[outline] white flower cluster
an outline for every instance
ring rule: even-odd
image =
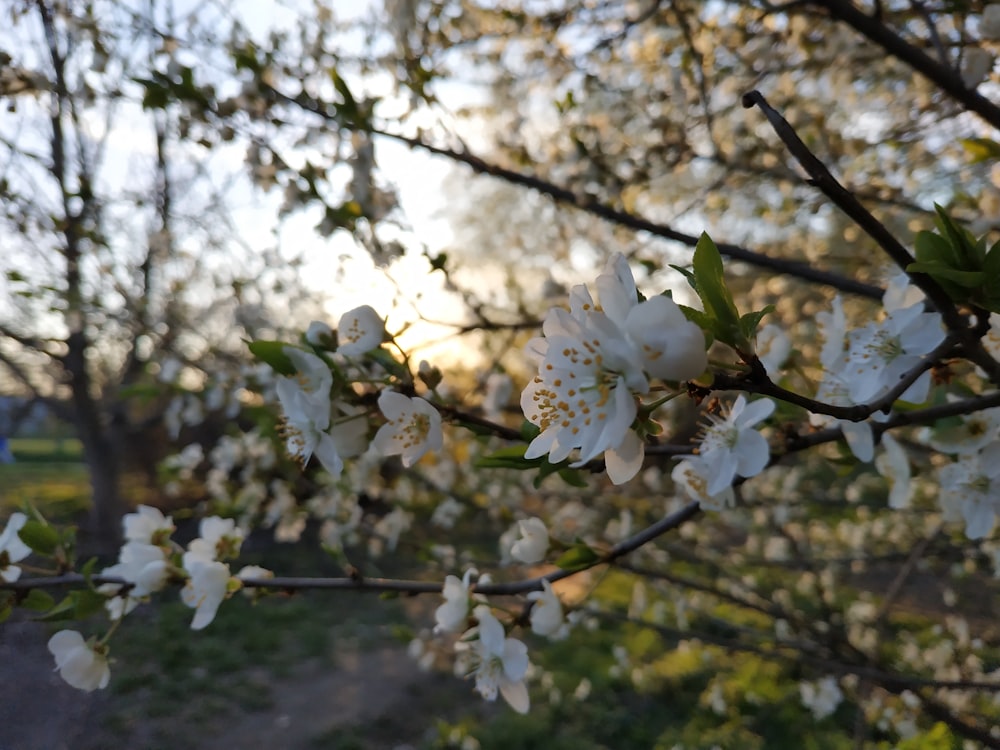
[[[104,605],[113,621],[112,632],[124,617],[151,594],[162,589],[171,578],[186,581],[181,593],[182,602],[196,611],[190,627],[195,630],[203,629],[212,622],[222,601],[241,587],[241,579],[272,577],[272,572],[256,566],[245,566],[234,578],[223,559],[238,556],[244,535],[231,518],[207,517],[200,522],[199,535],[183,550],[169,538],[175,529],[171,518],[151,506],[139,506],[136,511],[123,517],[125,542],[120,551],[118,562],[102,571],[102,576],[119,578],[125,583],[103,583],[96,590],[108,597]],[[53,635],[48,645],[62,677],[73,687],[87,691],[106,687],[110,678],[107,640],[111,633],[100,641],[86,640],[77,631],[63,630]],[[22,514],[14,514],[6,529],[23,527]],[[7,534],[0,536],[1,555]]]
[[[687,320],[678,306],[670,298],[659,296],[640,302],[632,273],[624,256],[616,253],[596,282],[599,300],[597,304],[583,284],[571,289],[569,311],[553,307],[544,320],[543,335],[527,344],[528,355],[538,364],[538,373],[521,395],[521,406],[526,418],[541,431],[528,447],[526,459],[547,455],[553,464],[565,460],[576,449],[580,455],[574,466],[580,466],[603,454],[610,479],[617,485],[632,479],[642,466],[645,450],[644,439],[632,428],[638,414],[638,397],[650,393],[650,377],[670,381],[684,381],[701,375],[707,364],[704,335],[699,327]]]
[[[284,413],[284,431],[288,453],[305,465],[314,455],[332,476],[339,476],[344,468],[344,459],[361,455],[369,445],[369,429],[368,414],[364,408],[332,395],[334,383],[333,368],[356,371],[357,380],[372,380],[373,374],[360,362],[364,355],[379,347],[385,336],[384,323],[374,310],[366,305],[344,314],[338,326],[336,349],[330,362],[316,354],[289,346],[284,351],[297,371],[295,377],[280,377],[276,385],[277,396]],[[409,397],[387,389],[381,392],[377,403],[385,421],[374,437],[373,445],[382,456],[400,455],[404,466],[410,467],[429,451],[440,450],[442,443],[441,418],[436,408],[425,399]],[[319,348],[333,343],[333,331],[322,324],[314,323],[307,333],[306,340]]]

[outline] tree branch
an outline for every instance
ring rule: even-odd
[[[915,259],[893,234],[858,201],[853,194],[841,185],[822,162],[812,153],[785,118],[770,106],[763,95],[757,89],[744,94],[742,101],[745,108],[759,107],[764,113],[775,132],[809,176],[809,182],[816,187],[883,248],[887,255],[904,271]],[[924,273],[908,273],[911,279],[925,294],[944,319],[949,329],[957,331],[967,329],[966,323],[947,294],[934,279]]]
[[[932,82],[966,109],[977,114],[993,128],[1000,129],[1000,107],[974,89],[966,86],[959,72],[952,67],[936,60],[895,33],[878,18],[864,14],[851,0],[808,0],[798,5],[807,5],[825,9],[831,17],[846,24]]]
[[[371,127],[368,131],[378,136],[406,144],[411,148],[423,150],[468,166],[476,173],[489,176],[542,193],[556,201],[615,224],[677,242],[692,248],[696,246],[699,238],[673,229],[635,214],[614,208],[537,176],[502,167],[470,153],[432,145],[420,139]],[[771,256],[728,243],[716,243],[720,253],[727,257],[780,274],[831,287],[840,291],[871,299],[881,299],[884,291],[879,287],[855,280],[834,272],[814,268],[811,264]],[[341,127],[359,127],[346,124],[321,103],[304,96],[292,97],[268,87],[269,92],[283,101],[319,116]]]

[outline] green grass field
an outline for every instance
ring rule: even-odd
[[[0,464],[0,508],[8,509],[18,507],[27,502],[34,503],[44,514],[59,518],[71,518],[89,506],[90,489],[87,469],[82,460],[82,445],[76,439],[19,438],[10,440],[10,448],[16,460],[11,464]]]

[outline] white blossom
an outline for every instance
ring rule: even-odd
[[[20,512],[16,512],[11,515],[5,528],[0,537],[0,578],[6,582],[12,582],[18,580],[22,571],[20,566],[14,564],[22,560],[31,554],[31,548],[20,539],[18,533],[27,521],[27,516]]]
[[[756,334],[756,354],[767,373],[773,373],[779,370],[788,358],[792,347],[791,341],[787,334],[778,325],[768,324],[759,329]]]
[[[943,467],[939,470],[940,500],[946,520],[964,519],[966,535],[971,539],[980,539],[990,534],[995,524],[996,516],[1000,509],[1000,442],[993,442],[978,453],[961,457],[958,461]]]
[[[317,347],[321,347],[333,341],[333,330],[328,324],[322,321],[311,321],[305,333],[305,338],[308,343]]]
[[[468,568],[461,579],[449,574],[445,580],[442,592],[445,602],[438,607],[435,612],[435,632],[459,632],[464,626],[468,618],[470,607],[470,586],[472,577],[478,574],[475,568]]]
[[[244,536],[243,531],[237,527],[233,519],[226,519],[216,516],[202,518],[199,525],[199,537],[191,541],[184,556],[184,564],[187,569],[190,560],[199,560],[208,562],[230,557],[236,557],[242,544]]]
[[[847,366],[843,373],[853,403],[865,403],[879,396],[896,385],[901,378],[923,361],[925,357],[944,341],[945,335],[940,314],[923,312],[923,306],[919,303],[908,308],[893,311],[881,323],[871,323],[860,329],[851,332]],[[930,373],[925,371],[900,397],[905,401],[920,403],[926,399],[930,383]]]
[[[386,389],[379,396],[378,405],[387,422],[379,428],[373,442],[375,449],[385,456],[400,455],[404,466],[409,467],[416,463],[427,451],[440,451],[443,441],[441,418],[436,408],[423,398],[411,398]]]
[[[579,449],[581,454],[576,467],[604,453],[609,476],[617,485],[631,479],[641,467],[644,456],[644,444],[630,428],[638,413],[634,392],[648,392],[648,382],[642,373],[637,352],[612,322],[600,312],[589,315],[584,323],[560,309],[552,309],[543,324],[544,337],[529,341],[528,351],[539,364],[539,373],[522,393],[521,404],[524,415],[542,431],[529,445],[524,457],[531,459],[547,454],[553,464],[565,460],[573,450]]]
[[[138,505],[134,513],[126,514],[123,519],[124,536],[126,540],[146,544],[154,544],[168,537],[173,532],[175,527],[170,516],[165,516],[159,509],[143,505]]]
[[[378,347],[382,342],[385,335],[384,322],[373,308],[367,305],[363,305],[347,312],[341,318],[338,325],[338,353],[350,357],[361,355]]]
[[[528,593],[527,598],[535,603],[531,606],[530,617],[530,623],[533,632],[539,635],[556,639],[565,637],[568,632],[561,603],[551,584],[547,579],[542,579],[543,591],[536,591]]]
[[[228,565],[220,562],[195,559],[189,562],[185,559],[185,568],[190,576],[181,592],[181,599],[187,606],[196,609],[191,625],[192,630],[203,629],[212,622],[222,601],[227,597],[231,574]]]
[[[712,475],[712,467],[699,457],[695,456],[682,460],[676,464],[670,476],[673,480],[690,498],[699,502],[702,508],[708,510],[719,511],[735,506],[735,494],[732,486],[728,485],[718,492],[712,493],[708,491],[709,482]]]
[[[493,615],[488,606],[480,604],[473,612],[479,624],[463,636],[463,640],[456,644],[456,649],[468,651],[472,658],[476,689],[487,701],[496,700],[498,691],[512,708],[519,713],[527,713],[530,703],[525,679],[529,665],[526,646],[523,642],[506,636],[503,626]]]
[[[816,682],[800,682],[800,695],[803,705],[811,711],[817,720],[821,720],[832,714],[843,700],[843,694],[835,678],[830,675]]]
[[[509,551],[512,558],[527,564],[538,563],[544,559],[549,545],[549,535],[545,524],[537,516],[519,521],[517,525],[521,536],[516,540]]]
[[[766,466],[770,456],[767,440],[753,428],[756,424],[765,419],[774,411],[775,403],[767,398],[748,403],[741,393],[725,416],[708,415],[709,423],[703,430],[703,436],[698,447],[698,454],[701,460],[699,466],[710,469],[706,491],[711,497],[722,492],[737,476],[751,477],[761,472]]]
[[[63,630],[54,634],[48,641],[48,650],[53,654],[59,674],[70,686],[88,692],[106,687],[110,679],[110,672],[106,655],[96,647],[85,641],[79,632],[71,630]]]
[[[895,509],[905,508],[909,506],[913,491],[911,480],[909,461],[905,451],[902,447],[890,434],[886,433],[882,438],[883,453],[879,455],[875,462],[876,468],[881,475],[887,478],[890,484],[889,507]]]

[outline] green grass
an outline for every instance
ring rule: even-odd
[[[59,439],[45,438],[12,438],[9,442],[10,449],[17,462],[33,462],[37,461],[62,463],[63,462],[77,462],[82,461],[83,451],[81,442],[74,438]]]
[[[168,593],[130,614],[111,641],[113,709],[106,726],[125,742],[140,723],[155,734],[149,747],[181,747],[244,713],[267,710],[274,705],[274,680],[293,678],[302,664],[335,664],[337,649],[364,649],[389,640],[394,629],[405,620],[401,605],[368,597],[353,597],[348,602],[332,599],[329,594],[311,593],[269,596],[254,604],[240,593],[223,603],[211,625],[197,633],[189,629],[193,611],[178,601],[175,593]],[[243,560],[239,562],[260,562],[283,572],[292,572],[305,563],[301,558],[310,552],[298,546],[278,546],[269,552],[266,560]]]
[[[0,508],[7,510],[15,508],[27,502],[34,504],[47,517],[68,520],[89,507],[91,492],[87,467],[80,462],[42,462],[38,461],[0,465]]]

